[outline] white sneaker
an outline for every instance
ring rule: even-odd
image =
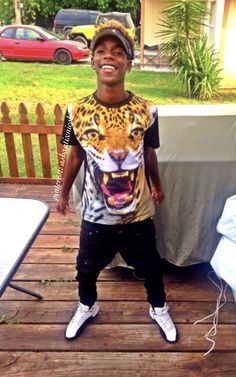
[[[95,301],[95,304],[90,308],[87,306],[81,303],[79,303],[78,307],[74,315],[68,325],[65,332],[65,338],[69,340],[72,340],[76,338],[81,335],[81,334],[85,328],[89,321],[97,315],[99,311],[99,307],[97,303]]]
[[[152,308],[152,306],[150,306],[149,315],[150,313],[151,318],[155,320],[158,324],[160,328],[162,336],[170,343],[174,343],[178,341],[178,333],[176,328],[168,312],[168,307],[165,303],[164,307],[160,308],[158,307]]]

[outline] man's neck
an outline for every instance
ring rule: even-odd
[[[109,104],[114,104],[119,103],[127,99],[129,95],[125,90],[123,86],[123,88],[119,88],[115,87],[114,88],[110,87],[104,87],[104,86],[101,88],[97,88],[97,97],[103,102]]]

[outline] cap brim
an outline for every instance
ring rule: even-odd
[[[92,50],[93,53],[100,39],[104,37],[109,36],[115,37],[120,40],[125,51],[128,56],[128,57],[131,61],[133,58],[133,52],[131,46],[129,42],[118,29],[114,29],[108,28],[100,31],[95,37],[93,41]]]

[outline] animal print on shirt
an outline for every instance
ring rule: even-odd
[[[86,152],[87,160],[87,168],[85,184],[85,191],[83,197],[83,207],[86,220],[108,223],[116,223],[122,217],[122,222],[130,221],[130,217],[137,220],[142,219],[142,202],[143,198],[150,196],[145,177],[144,166],[143,148],[145,131],[149,128],[152,122],[152,117],[150,109],[147,102],[136,96],[132,96],[130,101],[123,105],[119,106],[106,106],[96,101],[95,96],[90,96],[77,104],[72,113],[72,123],[75,136],[83,148]],[[153,203],[148,205],[146,210],[152,213]]]

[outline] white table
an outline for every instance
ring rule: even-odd
[[[41,200],[25,198],[14,198],[0,197],[0,231],[1,235],[0,240],[0,297],[8,286],[36,297],[42,299],[42,296],[34,292],[11,283],[12,279],[41,229],[49,214],[49,209],[47,204]]]

